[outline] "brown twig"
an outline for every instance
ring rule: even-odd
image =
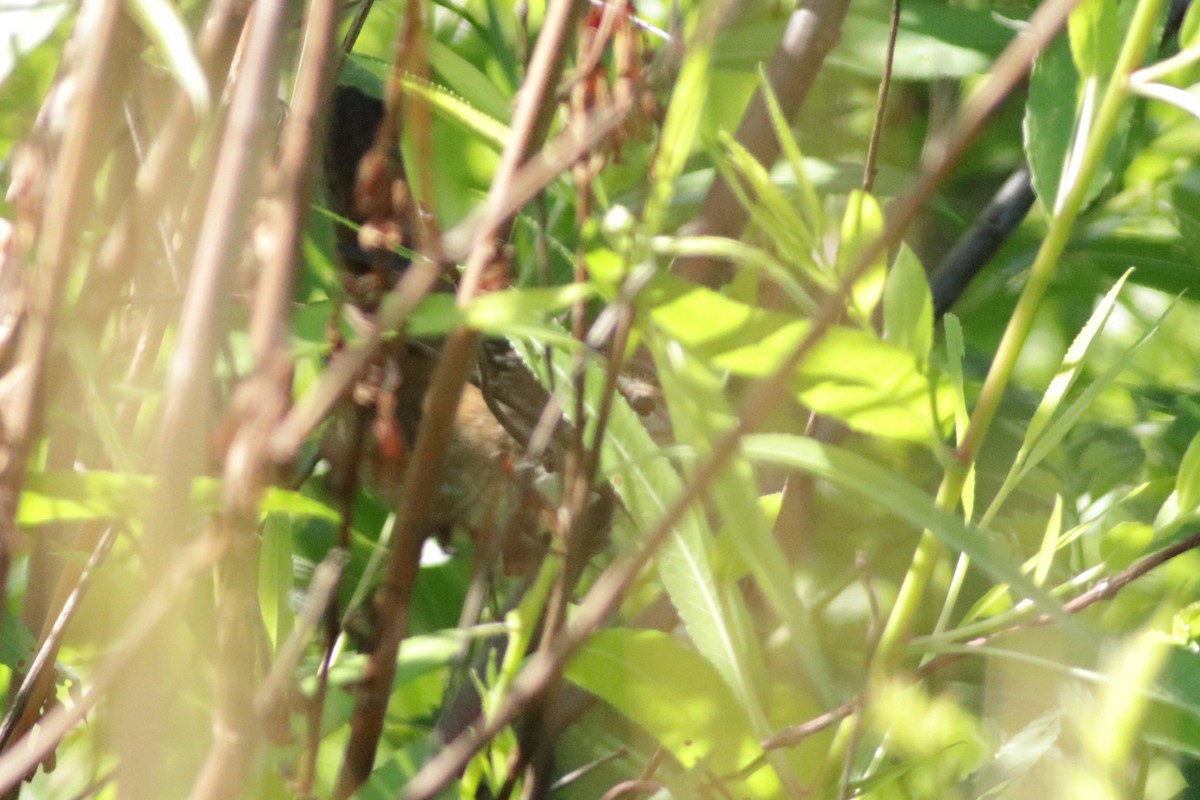
[[[613,786],[601,796],[601,800],[615,800],[619,798],[642,794],[654,794],[665,789],[664,785],[656,781],[648,780],[635,780],[631,779],[619,783]]]
[[[40,713],[42,703],[52,690],[54,674],[53,666],[66,625],[71,620],[96,567],[108,552],[116,536],[115,529],[110,526],[105,528],[96,539],[87,561],[72,578],[70,591],[57,605],[58,613],[46,632],[18,690],[14,695],[0,733],[0,751],[6,750],[9,742],[24,735],[32,729]]]
[[[892,0],[889,33],[882,74],[879,86],[874,120],[865,161],[862,188],[864,192],[871,193],[877,170],[877,159],[892,73],[896,40],[899,26],[901,0]]]

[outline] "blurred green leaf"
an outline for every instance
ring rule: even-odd
[[[430,64],[436,72],[442,76],[448,86],[466,100],[493,119],[505,123],[509,120],[511,113],[511,100],[480,70],[453,50],[440,42],[433,40],[428,43]]]
[[[1074,64],[1082,77],[1106,77],[1114,68],[1122,37],[1115,0],[1082,0],[1071,12],[1068,23],[1069,41]]]
[[[705,766],[719,774],[730,772],[762,752],[741,707],[709,662],[668,634],[648,630],[610,629],[595,633],[570,661],[563,674],[568,680],[610,704],[657,739],[685,767]]]
[[[0,663],[16,674],[24,674],[28,669],[32,661],[37,643],[37,639],[20,621],[13,613],[5,613],[0,621]]]
[[[1176,491],[1178,495],[1179,514],[1190,514],[1200,509],[1200,434],[1192,440],[1183,457],[1178,473],[1176,484]]]
[[[1047,47],[1036,60],[1031,74],[1023,129],[1025,153],[1031,170],[1033,187],[1044,208],[1052,213],[1062,189],[1060,185],[1073,150],[1082,144],[1078,129],[1082,125],[1086,131],[1090,126],[1102,82],[1097,76],[1082,78],[1073,62],[1069,43],[1059,39]],[[1126,106],[1122,120],[1100,164],[1091,176],[1084,202],[1085,206],[1095,200],[1113,178],[1129,135],[1131,108]]]
[[[898,80],[925,81],[963,77],[983,73],[1012,37],[1012,33],[999,23],[987,9],[950,6],[936,0],[905,0],[902,6],[900,27],[896,45],[893,77]],[[889,7],[882,3],[851,4],[838,43],[828,57],[829,62],[841,68],[873,78],[881,76],[889,30]],[[755,69],[759,63],[767,60],[782,37],[787,18],[765,20],[752,18],[722,34],[715,51],[716,65],[726,68]]]
[[[1200,44],[1200,7],[1190,2],[1181,23],[1178,36],[1181,50],[1187,50]]]
[[[924,443],[941,439],[941,423],[950,417],[952,399],[940,377],[934,382],[921,370],[912,354],[895,345],[881,341],[868,331],[840,326],[831,329],[802,364],[793,384],[799,400],[817,412],[835,417],[859,431]],[[809,321],[739,303],[720,294],[665,275],[655,275],[637,300],[650,316],[656,327],[714,366],[745,377],[760,378],[769,374],[799,345],[810,329]]]
[[[67,0],[8,0],[0,9],[0,86],[5,82],[21,58],[46,40],[75,5]]]
[[[34,472],[27,475],[17,514],[17,523],[25,528],[57,522],[77,522],[140,516],[148,509],[156,483],[152,477],[104,471],[83,472]],[[333,522],[340,520],[340,515],[326,504],[296,492],[269,486],[265,491],[260,506],[263,515],[276,514],[322,519]],[[193,484],[192,501],[200,509],[214,510],[219,507],[221,482],[211,478],[199,478]]]

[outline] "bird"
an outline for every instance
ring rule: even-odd
[[[528,437],[550,396],[503,340],[489,339],[481,344],[472,380],[464,386],[443,458],[440,487],[431,507],[432,532],[446,542],[454,531],[464,531],[477,544],[496,544],[506,572],[523,575],[535,568],[547,543],[538,523],[546,504],[535,485],[555,457],[552,451],[538,461],[527,458]],[[394,142],[385,143],[385,157],[377,158],[376,137],[385,115],[382,101],[352,86],[340,85],[334,89],[326,138],[324,164],[327,201],[335,216],[336,253],[345,297],[354,314],[371,319],[380,299],[409,267],[409,259],[397,252],[395,245],[411,245],[412,213],[403,185],[404,169]],[[400,336],[385,340],[331,415],[321,440],[320,453],[330,465],[329,486],[343,496],[359,481],[392,508],[402,501],[405,474],[425,410],[426,395],[440,352],[441,341]],[[434,291],[453,291],[453,283],[447,279]]]

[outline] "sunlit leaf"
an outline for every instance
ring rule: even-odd
[[[1073,60],[1080,74],[1085,77],[1106,77],[1113,69],[1120,46],[1123,32],[1120,28],[1115,0],[1082,0],[1071,12],[1068,23],[1069,41]]]
[[[883,217],[878,202],[869,194],[856,190],[850,194],[842,224],[835,268],[840,275],[845,275],[856,262],[860,254],[880,238],[883,232]],[[860,321],[867,322],[883,294],[886,277],[886,255],[880,254],[855,283],[851,296],[851,309],[858,314]]]
[[[884,291],[883,331],[884,340],[897,345],[911,352],[920,364],[927,363],[933,342],[933,326],[934,318],[931,292],[925,271],[915,253],[906,244],[902,244],[888,273]]]
[[[656,738],[686,768],[704,764],[718,772],[730,771],[757,754],[759,748],[742,709],[710,663],[669,635],[650,630],[610,629],[594,634],[569,662],[564,673],[567,679],[607,702]]]

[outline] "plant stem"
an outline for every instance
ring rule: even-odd
[[[1058,211],[1051,219],[1046,236],[1030,269],[1030,274],[1006,329],[986,379],[966,433],[957,451],[957,463],[948,470],[939,489],[936,501],[941,508],[952,508],[957,505],[969,466],[975,461],[1008,383],[1018,356],[1031,330],[1034,319],[1075,222],[1083,209],[1091,179],[1106,152],[1130,93],[1129,77],[1142,61],[1153,32],[1162,0],[1139,0],[1113,74],[1091,126],[1075,178],[1061,195]],[[924,531],[882,635],[875,663],[877,670],[893,669],[911,629],[913,620],[934,566],[941,555],[941,543],[928,531]]]

